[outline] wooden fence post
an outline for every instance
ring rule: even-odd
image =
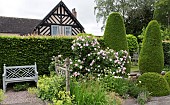
[[[70,92],[70,73],[69,69],[70,65],[70,61],[69,58],[67,58],[65,59],[66,69],[66,73],[65,71],[66,75],[66,92]]]

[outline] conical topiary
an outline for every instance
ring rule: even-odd
[[[112,49],[117,50],[115,51],[124,50],[128,50],[127,42],[126,38],[126,34],[124,22],[122,17],[119,13],[115,12],[111,14],[110,14],[107,20],[107,21],[104,33],[104,37],[105,45]]]
[[[146,29],[146,30],[143,41],[142,47],[139,58],[139,71],[140,69],[141,73],[150,72],[154,72],[161,73],[162,69],[163,71],[164,61],[163,50],[161,37],[160,28],[158,22],[156,20],[152,20],[148,25]]]
[[[126,36],[126,32],[124,22],[122,17],[119,13],[115,12],[111,13],[113,14],[110,14],[107,20],[107,21],[104,33],[104,41],[106,46],[116,51],[124,50],[128,51],[128,48]],[[128,74],[130,71],[130,60],[128,59],[129,64],[126,64],[126,68],[127,68],[126,70]]]

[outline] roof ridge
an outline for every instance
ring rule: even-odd
[[[8,18],[21,19],[25,19],[29,20],[27,19],[32,20],[43,20],[41,19],[35,19],[29,18],[17,17],[12,17],[4,16],[0,16],[0,18]]]

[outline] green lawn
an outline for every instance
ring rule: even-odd
[[[131,65],[131,72],[135,71],[139,71],[139,67],[137,66],[135,66]]]

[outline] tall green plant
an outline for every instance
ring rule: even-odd
[[[126,38],[126,34],[125,27],[122,16],[118,13],[114,12],[115,13],[110,14],[107,20],[106,27],[104,33],[104,40],[107,47],[108,45],[108,47],[117,51],[122,50],[128,50],[127,42]]]
[[[152,20],[148,25],[146,29],[145,35],[144,36],[143,43],[139,58],[139,68],[141,72],[141,73],[150,72],[156,72],[160,73],[162,71],[164,64],[164,58],[161,36],[160,28],[158,22],[156,20]]]
[[[110,14],[107,20],[106,26],[104,34],[104,38],[105,44],[106,46],[117,51],[121,50],[125,50],[128,51],[128,46],[126,36],[126,32],[124,22],[122,17],[119,13],[115,12],[111,13],[113,14]],[[130,64],[127,64],[126,69],[127,67],[127,72],[130,72]]]

